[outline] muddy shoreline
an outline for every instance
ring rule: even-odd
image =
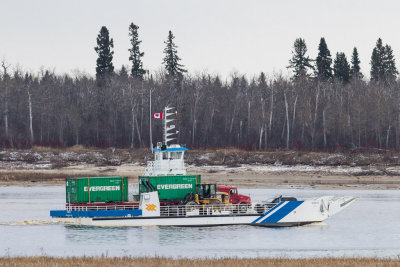
[[[188,170],[188,174],[201,174],[203,181],[215,182],[219,184],[226,184],[235,185],[242,188],[308,188],[331,189],[400,189],[400,176],[382,175],[354,175],[358,167],[351,167],[341,168],[328,166],[316,169],[310,166],[245,165],[246,164],[235,167],[219,166],[189,166]],[[83,164],[54,169],[28,169],[22,170],[14,169],[0,169],[0,186],[8,186],[63,185],[67,177],[108,176],[127,176],[132,183],[137,182],[137,177],[144,173],[145,166],[137,164],[122,164],[118,166],[97,166],[93,164]]]
[[[233,149],[216,149],[214,150],[190,150],[185,157],[185,161],[188,165],[187,174],[201,174],[203,181],[234,185],[245,188],[298,188],[357,189],[400,189],[400,152],[373,150],[357,150],[333,153],[323,152],[283,151],[248,151]],[[152,160],[152,154],[146,149],[120,149],[110,148],[106,149],[86,148],[79,146],[69,148],[55,149],[44,147],[36,147],[26,150],[16,150],[8,149],[0,150],[0,186],[17,185],[24,186],[64,184],[65,178],[72,177],[111,176],[127,176],[132,183],[137,182],[137,177],[143,174],[148,160]]]

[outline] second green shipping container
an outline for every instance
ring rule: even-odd
[[[170,200],[181,200],[189,193],[196,193],[196,184],[201,183],[201,175],[172,175],[170,176],[139,176],[139,193],[147,192],[155,190],[159,192],[159,198],[161,201]]]
[[[127,177],[85,177],[81,178],[66,178],[66,203],[84,203],[107,202],[123,202],[128,201],[128,184]]]

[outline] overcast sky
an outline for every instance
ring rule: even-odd
[[[368,75],[370,56],[377,39],[381,37],[384,43],[391,45],[398,64],[400,60],[400,30],[399,1],[379,0],[336,0],[332,1],[316,0],[245,1],[223,0],[203,0],[199,1],[181,0],[134,1],[76,0],[61,1],[53,0],[1,0],[0,31],[0,56],[14,66],[18,64],[25,70],[37,72],[41,67],[54,69],[57,73],[72,72],[77,69],[91,74],[95,73],[96,54],[94,50],[97,35],[102,25],[107,26],[114,41],[114,65],[118,70],[122,64],[128,65],[129,45],[128,26],[132,22],[139,26],[139,36],[142,41],[141,50],[146,53],[143,59],[144,67],[152,71],[162,69],[163,48],[169,29],[173,32],[178,49],[178,53],[187,69],[193,73],[204,71],[221,74],[225,78],[235,71],[246,74],[250,77],[263,71],[267,73],[280,72],[287,74],[286,67],[290,58],[294,40],[299,37],[304,38],[307,44],[310,57],[316,58],[319,39],[324,36],[334,59],[336,52],[345,52],[349,61],[354,46],[358,47],[363,75]]]

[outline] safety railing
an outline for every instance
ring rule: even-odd
[[[130,203],[128,204],[118,204],[112,205],[114,204],[100,205],[80,205],[66,204],[66,210],[73,211],[89,211],[108,210],[127,210],[138,209],[139,207],[139,203]]]
[[[276,203],[260,204],[251,205],[243,204],[225,204],[213,203],[215,204],[203,205],[199,205],[195,204],[191,205],[166,205],[160,207],[160,216],[190,216],[213,215],[227,215],[250,214],[263,214],[265,213],[276,205]],[[80,204],[66,204],[66,209],[70,211],[87,211],[110,210],[126,210],[139,209],[139,203],[134,203],[112,204],[106,203],[108,204],[97,205],[93,205],[89,204],[85,205]]]
[[[189,216],[212,215],[223,215],[244,214],[254,214],[258,213],[254,209],[252,205],[240,204],[218,204],[214,203],[209,205],[181,205],[161,206],[160,211],[160,216]]]

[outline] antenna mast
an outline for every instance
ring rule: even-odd
[[[152,91],[150,88],[150,95],[149,104],[150,102],[149,109],[149,128],[150,134],[149,132],[150,138],[150,149],[153,154],[153,150],[152,135],[152,118],[151,103],[152,105],[151,97]]]
[[[176,134],[176,131],[172,132],[168,132],[175,129],[175,125],[167,125],[175,119],[169,118],[167,117],[169,117],[176,114],[173,112],[167,112],[174,109],[174,107],[168,107],[168,106],[164,108],[163,125],[163,144],[167,145],[168,147],[168,142],[169,142],[175,139],[176,138],[168,138],[172,135]]]

